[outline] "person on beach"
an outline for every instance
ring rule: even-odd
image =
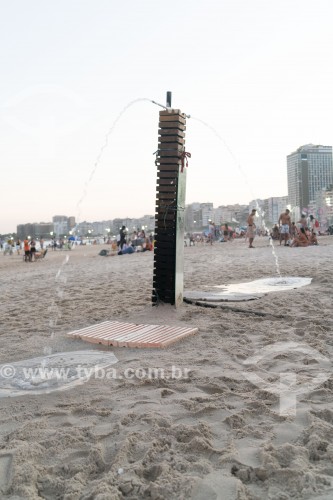
[[[319,229],[320,225],[318,220],[312,215],[310,215],[309,228],[313,234],[318,235],[319,231]]]
[[[34,239],[32,239],[30,245],[30,260],[33,261],[35,260],[36,247],[36,243]]]
[[[229,239],[229,230],[228,225],[227,223],[223,225],[221,229],[222,229],[223,233],[223,237],[224,241],[228,241]]]
[[[298,235],[297,227],[295,223],[296,222],[292,222],[290,229],[290,233],[291,239],[295,239],[293,238]]]
[[[318,245],[318,242],[316,233],[313,229],[310,234],[310,235],[309,239],[311,244],[314,245]]]
[[[283,234],[284,236],[284,246],[288,246],[287,243],[290,237],[291,227],[290,209],[286,209],[285,212],[281,213],[278,221],[280,230],[280,244],[281,246]]]
[[[298,236],[295,237],[291,246],[294,247],[305,247],[309,246],[310,242],[306,234],[306,232],[304,228],[301,228]]]
[[[211,221],[209,221],[209,225],[207,241],[209,243],[212,245],[215,238],[215,223]]]
[[[119,243],[120,250],[122,250],[124,245],[126,242],[126,226],[125,228],[124,224],[120,230],[119,235],[120,236]]]
[[[255,236],[256,227],[254,222],[254,218],[256,214],[256,209],[252,209],[252,210],[248,217],[247,222],[248,227],[247,230],[247,235],[249,239],[249,248],[255,248],[253,245],[253,243]]]
[[[299,225],[300,223],[300,228],[304,228],[302,229],[306,230],[308,226],[307,219],[306,215],[302,213],[301,218],[298,222]]]
[[[26,262],[31,260],[30,249],[30,244],[28,239],[27,237],[24,241],[24,250],[25,260]]]
[[[277,224],[275,224],[273,228],[272,227],[271,238],[274,240],[278,240],[280,237],[280,233],[279,228]]]

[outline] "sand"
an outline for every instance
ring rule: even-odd
[[[94,378],[67,391],[0,398],[0,497],[12,499],[190,499],[196,500],[231,499],[333,499],[333,413],[331,369],[333,317],[332,298],[332,277],[333,237],[321,237],[319,246],[307,248],[276,248],[282,276],[312,277],[312,284],[296,290],[270,293],[254,301],[227,303],[214,308],[185,304],[177,310],[169,305],[150,306],[154,258],[151,252],[113,257],[97,256],[103,246],[78,247],[73,251],[49,251],[45,259],[35,263],[24,263],[21,256],[0,256],[1,290],[1,342],[0,365],[54,353],[93,350],[113,353],[118,360],[116,378]],[[257,238],[255,250],[249,250],[243,241],[185,248],[185,289],[204,291],[215,286],[276,276],[275,261],[267,239]],[[108,348],[68,338],[65,333],[107,320],[199,327],[199,333],[165,349]],[[273,390],[289,376],[297,378],[296,412],[291,407],[280,408],[280,393]],[[180,378],[125,378],[125,369],[139,375],[151,368],[162,368],[170,375],[174,367],[189,372]],[[290,403],[287,390],[282,399]]]

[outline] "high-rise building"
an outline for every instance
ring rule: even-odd
[[[23,240],[29,236],[32,238],[37,239],[43,238],[44,239],[50,238],[54,230],[53,223],[49,222],[48,223],[42,222],[40,223],[33,223],[21,224],[17,226],[17,235],[19,239]]]
[[[204,227],[208,225],[210,221],[214,221],[214,212],[213,203],[208,202],[206,203],[200,203],[200,208],[202,216],[202,224]]]
[[[54,229],[55,234],[57,237],[65,235],[68,233],[68,218],[67,216],[59,215],[55,215],[57,216],[53,216],[52,221],[53,221]]]
[[[315,213],[323,229],[325,229],[329,226],[333,225],[333,185],[320,191],[317,196],[317,201],[316,205],[317,209]]]
[[[323,189],[331,185],[333,181],[332,146],[326,146],[309,144],[300,147],[294,152],[287,156],[288,193],[289,203],[292,209],[299,207],[300,211],[306,211],[310,205],[315,203],[318,192]]]
[[[288,203],[288,196],[283,196],[281,197],[271,197],[265,200],[265,215],[266,223],[276,224],[278,222],[280,214],[286,210]]]

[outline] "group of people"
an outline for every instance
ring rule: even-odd
[[[231,241],[235,238],[236,234],[233,228],[229,227],[227,223],[222,224],[219,229],[214,222],[210,221],[209,222],[207,238],[207,242],[211,244],[212,245],[214,241],[218,240],[226,242],[227,241]]]
[[[305,247],[311,245],[318,245],[317,235],[319,226],[318,222],[313,215],[310,215],[309,222],[305,214],[302,214],[300,220],[298,221],[299,227],[294,223],[291,222],[290,212],[287,208],[286,211],[282,213],[279,218],[280,234],[280,245],[282,244],[282,240],[284,240],[284,246],[301,247]]]
[[[30,239],[26,238],[23,243],[24,256],[24,260],[27,262],[31,262],[35,260],[36,248],[36,243],[34,239],[28,240]]]
[[[305,214],[303,214],[297,224],[291,221],[290,210],[286,209],[279,217],[278,224],[275,224],[271,232],[270,237],[275,240],[279,240],[281,246],[283,240],[284,242],[284,246],[297,247],[305,247],[311,245],[318,245],[317,235],[318,235],[319,224],[312,214],[309,218],[309,221]],[[249,248],[254,248],[253,243],[256,232],[256,227],[254,222],[257,210],[253,209],[249,215],[247,222],[248,226],[247,233],[249,240]]]
[[[144,230],[140,231],[134,231],[132,235],[129,237],[125,226],[122,226],[117,237],[117,240],[111,242],[111,251],[104,249],[99,252],[99,255],[106,256],[110,256],[127,254],[131,254],[137,252],[153,251],[153,235],[146,236]]]
[[[40,247],[41,248],[37,249],[36,241],[33,239],[26,238],[23,242],[24,260],[26,262],[32,262],[45,256],[48,249],[44,249],[44,241],[41,239],[39,242]]]

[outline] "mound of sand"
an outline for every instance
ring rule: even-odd
[[[298,248],[276,247],[282,276],[312,278],[311,284],[302,288],[269,293],[254,301],[237,303],[237,310],[228,307],[206,308],[185,304],[177,310],[168,305],[150,306],[154,257],[151,252],[106,258],[97,255],[102,247],[80,247],[70,252],[49,251],[45,259],[35,263],[24,263],[21,256],[0,256],[1,288],[1,343],[0,362],[2,366],[53,353],[83,351],[113,352],[118,360],[106,377],[92,376],[89,381],[70,390],[0,399],[0,498],[19,499],[160,499],[239,499],[327,499],[333,497],[333,421],[332,380],[328,378],[296,397],[296,413],[280,414],[280,395],[269,390],[287,378],[302,386],[327,369],[332,358],[332,276],[333,238],[321,237],[318,247]],[[185,248],[185,289],[205,291],[217,285],[247,282],[276,276],[275,261],[267,239],[257,238],[255,250],[251,250],[241,241],[210,246],[200,245]],[[199,333],[163,350],[149,349],[107,348],[70,339],[65,333],[107,320],[199,327]],[[152,369],[160,369],[159,376],[149,378]],[[257,386],[251,374],[266,382]],[[289,345],[303,346],[303,350],[287,349]],[[273,351],[278,342],[282,349]]]

